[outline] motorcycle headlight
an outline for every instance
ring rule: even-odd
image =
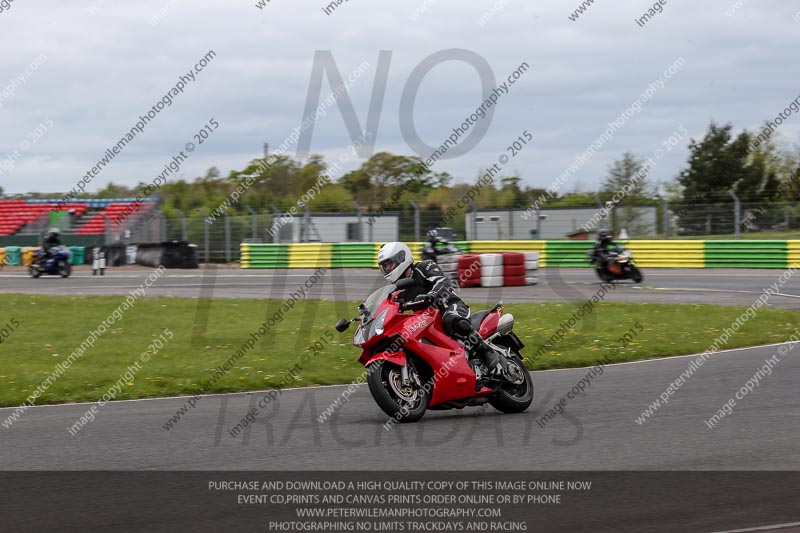
[[[374,327],[375,334],[383,334],[384,330],[384,323],[386,316],[388,312],[388,309],[386,309],[378,315],[376,319],[373,327]]]

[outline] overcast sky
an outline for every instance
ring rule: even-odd
[[[121,0],[61,1],[15,0],[0,13],[0,184],[7,193],[67,191],[184,75],[211,49],[217,56],[86,188],[93,192],[111,181],[128,185],[154,178],[212,117],[221,125],[192,153],[178,174],[192,180],[214,165],[226,174],[260,155],[265,141],[276,147],[302,122],[316,50],[330,50],[344,78],[366,61],[370,66],[348,91],[361,127],[365,127],[381,49],[393,52],[374,150],[414,155],[400,131],[400,96],[414,68],[425,58],[444,49],[468,49],[485,59],[499,84],[524,61],[532,67],[498,102],[484,138],[466,155],[437,162],[434,170],[451,172],[460,181],[474,181],[478,170],[491,165],[527,129],[535,140],[505,166],[505,173],[519,172],[526,184],[547,187],[679,57],[686,62],[564,185],[561,191],[595,188],[611,163],[627,150],[648,158],[682,125],[695,138],[703,135],[711,119],[751,130],[775,116],[800,94],[800,0],[765,0],[667,1],[662,11],[641,27],[635,22],[653,3],[598,0],[574,21],[568,19],[579,0],[468,2],[461,0],[347,1],[326,15],[323,1],[271,0],[262,10],[255,7],[257,0],[216,1],[165,0],[125,2]],[[424,79],[416,96],[413,120],[423,141],[438,146],[482,102],[481,79],[473,66],[451,60],[434,68]],[[310,150],[334,161],[352,142],[336,105],[315,126]],[[653,180],[671,180],[687,160],[686,139],[663,156],[651,174]],[[800,116],[794,115],[779,127],[786,141],[800,141]],[[476,21],[494,5],[501,9],[482,26]],[[348,159],[345,169],[357,167],[364,158]],[[39,57],[37,69],[25,75],[26,68]],[[333,89],[324,78],[322,99]]]

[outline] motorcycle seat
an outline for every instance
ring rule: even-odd
[[[472,326],[475,330],[479,329],[481,323],[488,315],[490,311],[488,310],[482,310],[471,314],[470,319]]]

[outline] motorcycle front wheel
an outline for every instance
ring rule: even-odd
[[[636,266],[632,266],[631,269],[631,278],[634,282],[635,283],[641,283],[643,280],[643,276],[640,270]]]
[[[30,265],[29,268],[29,273],[32,278],[38,278],[41,274],[39,270],[34,265]]]
[[[59,275],[63,278],[67,278],[70,274],[71,272],[71,268],[68,262],[62,260],[62,261],[59,262],[58,267],[58,271]]]
[[[515,353],[508,361],[509,373],[522,373],[524,379],[522,383],[516,384],[504,383],[498,391],[489,398],[489,403],[498,410],[504,413],[519,413],[524,411],[529,407],[533,400],[534,394],[534,388],[531,374],[524,365],[521,355]]]
[[[390,417],[398,422],[416,422],[424,416],[430,397],[430,392],[427,387],[422,386],[418,373],[410,365],[409,370],[410,383],[407,385],[403,384],[401,374],[401,367],[393,363],[383,360],[379,360],[369,364],[367,382],[373,398],[381,409]]]

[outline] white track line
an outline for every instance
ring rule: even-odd
[[[614,363],[604,366],[618,366],[636,364],[664,362],[683,358],[696,357],[703,353],[696,353],[633,361]],[[710,355],[710,357],[725,353],[730,353],[782,345],[787,344],[794,344],[794,342],[788,341],[784,342],[723,350]],[[193,397],[193,395],[185,395],[183,396],[174,396],[118,400],[106,403],[138,402],[187,398]],[[258,389],[260,390],[205,394],[200,397],[208,397],[242,395],[264,393],[272,389]],[[290,391],[347,387],[352,383],[280,389],[284,391]],[[77,402],[54,404],[34,405],[27,409],[95,404],[96,400],[91,402]],[[592,367],[575,367],[555,369],[537,370],[531,373],[574,371]],[[0,411],[19,408],[17,405],[10,407],[0,407]]]
[[[679,288],[657,287],[653,287],[649,290],[665,290],[684,291],[707,292],[739,293],[740,294],[763,294],[761,292],[738,290],[723,289],[701,288]],[[775,293],[771,296],[780,296],[792,298],[800,298],[800,295],[796,295],[783,293]]]
[[[793,522],[795,523],[776,524],[772,525],[755,527],[751,528],[731,530],[714,532],[715,533],[741,533],[754,532],[776,530],[783,529],[791,527],[796,527],[800,526],[800,522]]]

